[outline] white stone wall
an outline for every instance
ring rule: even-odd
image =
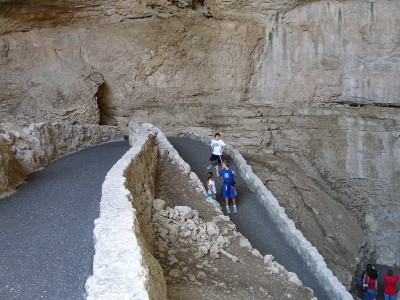
[[[152,299],[167,299],[165,280],[161,267],[152,255],[146,245],[136,212],[141,208],[134,209],[132,204],[136,200],[127,186],[128,180],[125,175],[133,167],[149,168],[151,163],[153,150],[155,146],[153,134],[140,131],[131,144],[131,148],[113,167],[108,173],[102,188],[102,197],[100,205],[100,216],[95,222],[94,236],[95,240],[95,253],[93,265],[93,275],[89,277],[86,284],[87,299],[135,299],[139,300]],[[135,184],[139,186],[149,184],[147,176],[139,176]],[[148,157],[145,161],[140,157]]]

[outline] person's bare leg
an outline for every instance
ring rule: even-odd
[[[226,210],[228,214],[232,213],[230,212],[229,203],[229,199],[227,196],[225,199],[226,206]]]
[[[236,213],[237,213],[237,211],[236,198],[232,198],[232,201],[234,205],[233,208],[233,212]]]
[[[227,196],[225,199],[226,206],[229,206],[229,199]]]

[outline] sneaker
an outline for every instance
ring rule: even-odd
[[[212,168],[211,167],[210,165],[208,166],[207,167],[208,170]]]
[[[235,204],[233,207],[233,212],[236,213],[237,213],[237,207]]]
[[[226,206],[226,210],[227,214],[230,214],[231,212],[229,206]]]

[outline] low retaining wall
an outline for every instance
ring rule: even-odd
[[[166,285],[162,268],[152,254],[152,244],[153,238],[151,218],[151,210],[155,192],[154,184],[158,159],[158,151],[168,154],[191,179],[197,182],[199,187],[203,188],[206,200],[208,199],[200,179],[191,171],[190,167],[180,156],[168,141],[164,134],[151,124],[138,124],[131,122],[129,126],[129,139],[131,148],[113,167],[108,173],[102,188],[102,198],[100,204],[100,216],[95,222],[94,236],[95,242],[95,253],[93,265],[93,274],[86,282],[87,299],[97,299],[163,300],[167,299]]]
[[[12,191],[18,184],[22,183],[26,175],[48,164],[57,159],[66,155],[94,145],[114,140],[122,140],[125,134],[124,130],[114,126],[101,126],[92,124],[82,125],[74,125],[66,123],[53,123],[48,122],[31,124],[29,127],[21,127],[15,124],[9,123],[4,123],[0,124],[0,130],[1,142],[7,150],[7,155],[2,155],[0,159],[0,183],[0,194]],[[8,168],[9,164],[14,167]]]
[[[155,139],[155,135],[141,130],[136,136],[134,142],[131,138],[131,148],[113,167],[108,173],[102,188],[102,196],[100,206],[100,216],[95,222],[94,236],[95,242],[95,253],[93,265],[93,274],[86,282],[87,299],[135,299],[139,300],[154,299],[167,299],[166,286],[161,267],[151,253],[148,241],[146,241],[146,229],[142,224],[149,212],[151,218],[152,194],[158,154]]]
[[[246,182],[255,193],[268,210],[271,217],[275,222],[288,241],[298,252],[304,259],[310,269],[316,276],[332,299],[343,300],[350,300],[354,299],[328,267],[323,257],[318,251],[304,236],[296,227],[294,223],[286,214],[284,208],[280,206],[278,201],[265,186],[258,176],[254,174],[251,168],[240,153],[228,144],[226,152],[230,155],[237,165],[240,173],[244,177]],[[208,144],[212,141],[207,138],[208,134],[206,132],[194,129],[195,130],[189,130],[176,132],[172,133],[177,136],[181,135],[201,141]]]

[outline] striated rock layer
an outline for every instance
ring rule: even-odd
[[[400,104],[400,36],[400,2],[395,0],[367,1],[278,1],[256,0],[247,2],[186,0],[104,1],[24,1],[2,0],[0,4],[0,111],[0,118],[24,124],[44,120],[115,125],[126,125],[132,116],[139,121],[150,121],[165,131],[173,131],[191,126],[220,131],[231,144],[249,153],[255,169],[308,238],[326,255],[329,266],[339,265],[350,275],[362,257],[375,257],[379,263],[390,264],[398,256],[400,247],[399,226],[395,221],[400,212],[398,201],[400,165],[400,119],[398,111]],[[326,229],[329,223],[340,222],[342,213],[347,218],[354,218],[365,231],[364,241],[350,246],[352,228],[342,228],[339,239],[333,238]],[[333,202],[341,214],[333,216],[329,208]],[[339,240],[344,243],[328,249],[325,245],[335,245]],[[349,285],[349,275],[340,279]]]

